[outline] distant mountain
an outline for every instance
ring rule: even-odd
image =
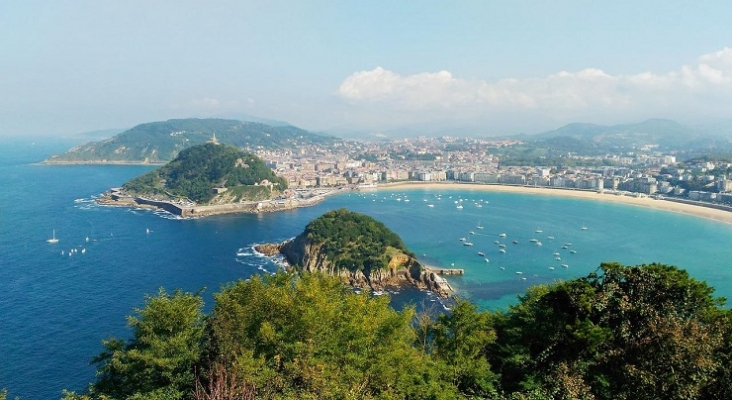
[[[572,146],[590,147],[600,150],[615,148],[624,148],[628,149],[639,148],[645,145],[658,145],[660,149],[671,148],[676,149],[681,148],[693,142],[703,141],[708,135],[701,131],[667,119],[650,119],[640,123],[608,126],[592,124],[576,123],[569,124],[554,130],[534,135],[528,135],[529,139],[540,142],[549,146],[571,139]]]
[[[181,151],[175,159],[164,166],[137,177],[124,184],[123,189],[130,194],[152,197],[163,197],[167,199],[186,198],[201,204],[207,203],[217,196],[213,188],[227,188],[217,201],[221,203],[231,203],[243,200],[263,200],[271,198],[272,193],[279,193],[287,188],[286,180],[275,175],[259,157],[231,146],[209,143],[190,147]],[[272,184],[271,190],[267,185],[259,185],[264,181]]]
[[[75,147],[63,154],[50,157],[45,163],[162,163],[170,161],[183,149],[209,141],[215,135],[218,142],[251,150],[262,149],[293,149],[309,145],[329,146],[341,140],[334,137],[318,135],[293,126],[272,126],[259,123],[220,119],[174,119],[166,121],[142,124],[103,141],[91,142]]]

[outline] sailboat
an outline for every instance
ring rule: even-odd
[[[482,226],[480,221],[479,221],[476,227],[478,229],[484,229],[484,227]]]
[[[55,228],[52,232],[52,238],[47,239],[46,241],[49,243],[54,244],[59,242],[59,239],[55,238]]]

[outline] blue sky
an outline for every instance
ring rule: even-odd
[[[252,115],[281,120],[315,131],[375,133],[409,127],[470,126],[483,135],[538,132],[570,122],[625,123],[651,118],[672,118],[689,124],[732,117],[732,2],[722,1],[359,1],[19,1],[0,1],[0,135],[63,135],[105,128],[127,128],[140,123],[174,118]]]

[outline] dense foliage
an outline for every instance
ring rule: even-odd
[[[174,160],[162,167],[147,173],[126,183],[123,187],[127,191],[140,194],[161,193],[171,196],[187,198],[200,203],[206,203],[214,197],[213,188],[218,187],[225,187],[230,188],[242,185],[253,185],[264,180],[274,183],[274,190],[285,190],[287,183],[284,178],[278,177],[268,168],[260,158],[255,155],[244,152],[233,147],[208,143],[183,150]]]
[[[320,251],[326,255],[339,268],[355,271],[356,270],[363,270],[367,275],[369,271],[386,268],[391,257],[391,251],[396,250],[414,258],[414,254],[407,249],[400,237],[389,229],[382,223],[368,216],[352,212],[345,209],[341,209],[328,212],[310,222],[306,227],[304,233],[312,244],[320,246]]]
[[[134,335],[127,341],[112,339],[104,342],[105,350],[96,360],[99,375],[86,394],[65,393],[64,400],[111,400],[134,399],[172,400],[257,399],[629,399],[732,399],[732,329],[729,310],[723,308],[724,299],[714,298],[712,288],[675,267],[657,264],[630,267],[603,263],[596,272],[582,278],[533,287],[506,311],[483,312],[467,301],[458,300],[449,314],[416,313],[411,306],[399,312],[390,307],[388,298],[355,293],[336,278],[320,274],[257,276],[228,285],[217,295],[211,315],[203,316],[200,294],[160,291],[128,320]]]
[[[220,119],[175,119],[166,121],[142,124],[106,140],[88,143],[74,148],[63,154],[52,157],[50,161],[83,161],[152,162],[166,162],[171,160],[182,150],[192,146],[206,143],[215,134],[219,142],[239,147],[253,149],[261,148],[272,149],[293,149],[311,145],[330,145],[337,142],[336,138],[314,134],[292,126],[271,126],[259,123]]]

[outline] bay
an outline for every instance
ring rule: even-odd
[[[343,207],[375,217],[396,232],[423,262],[433,266],[463,268],[465,276],[448,278],[460,295],[487,309],[505,309],[531,285],[586,275],[607,260],[631,265],[659,262],[676,265],[715,287],[718,295],[731,296],[732,226],[685,215],[618,204],[546,196],[485,192],[466,187],[459,190],[411,189],[383,189],[335,196],[314,207],[269,214],[222,215],[201,219],[176,219],[165,213],[95,205],[93,198],[104,191],[152,168],[143,166],[48,166],[32,164],[73,145],[73,141],[35,142],[18,140],[0,147],[0,317],[4,323],[0,333],[0,387],[8,387],[11,395],[31,399],[59,399],[62,389],[81,390],[94,378],[94,367],[88,363],[101,349],[101,338],[128,336],[124,318],[144,303],[145,294],[155,294],[160,288],[197,291],[203,288],[208,308],[212,303],[212,295],[224,284],[258,273],[274,272],[277,266],[270,260],[256,256],[251,247],[256,243],[283,241],[300,233],[308,222],[327,211]],[[395,304],[439,305],[434,296],[407,289],[392,296]],[[45,242],[56,231],[57,245]],[[462,236],[474,244],[463,246]],[[505,245],[505,253],[499,252],[499,244]]]

